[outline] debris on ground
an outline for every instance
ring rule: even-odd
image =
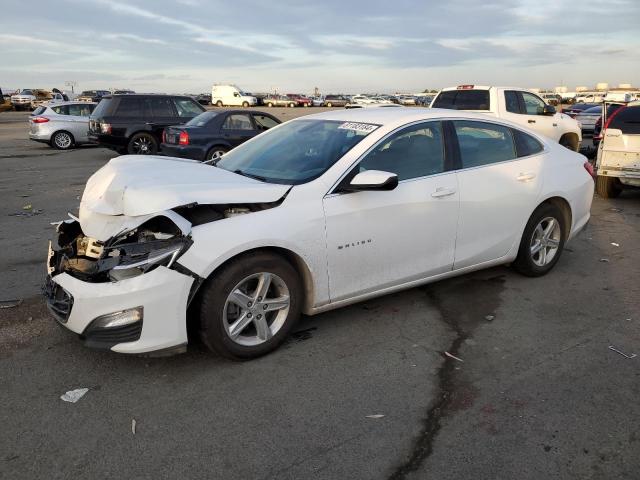
[[[85,395],[89,390],[88,388],[82,388],[68,391],[59,398],[66,402],[75,403]]]
[[[445,351],[444,353],[447,357],[451,358],[460,362],[464,362],[463,360],[458,357],[454,355],[449,353],[450,352]]]
[[[608,348],[613,351],[623,356],[628,359],[631,359],[636,357],[637,356],[634,352],[630,355],[628,355],[614,347],[615,346],[610,345]]]
[[[611,245],[617,247],[621,246],[618,244],[619,243],[611,242]]]
[[[374,414],[372,415],[368,415],[364,418],[375,419],[379,419],[385,417],[385,415],[381,414]]]
[[[609,261],[610,260],[606,258],[602,258],[598,261],[605,263],[608,263]]]
[[[31,204],[27,204],[22,207],[23,210],[32,210],[32,208],[33,208]]]
[[[493,321],[495,319],[495,315],[490,314],[485,316],[485,320],[489,321]]]
[[[7,214],[9,215],[7,216],[26,217],[31,217],[37,215],[39,215],[43,213],[43,209],[28,209],[27,211]]]
[[[135,435],[136,433],[136,425],[137,423],[135,419],[132,419],[131,428],[132,434]]]
[[[15,299],[11,300],[0,300],[0,309],[4,309],[13,308],[17,307],[23,303],[23,299]]]

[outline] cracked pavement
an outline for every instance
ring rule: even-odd
[[[167,358],[133,357],[89,350],[50,319],[38,295],[51,223],[76,210],[85,179],[113,155],[104,149],[82,148],[65,154],[26,140],[26,114],[3,112],[0,116],[0,196],[0,300],[24,299],[20,306],[0,310],[0,477],[16,479],[82,477],[272,479],[479,479],[635,479],[640,468],[640,368],[640,356],[630,360],[608,349],[610,344],[624,352],[640,354],[640,192],[626,192],[616,200],[594,199],[591,224],[567,248],[553,272],[544,278],[525,278],[506,267],[489,269],[303,319],[284,348],[259,360],[242,363],[224,361],[194,344],[186,354]],[[58,398],[67,391],[84,387],[90,391],[74,405]],[[278,115],[307,114],[318,109],[271,109]],[[27,204],[43,212],[32,216],[15,216]]]

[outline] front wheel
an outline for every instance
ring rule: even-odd
[[[614,177],[611,177],[598,175],[596,179],[596,193],[603,198],[615,198],[619,196],[622,191],[622,187],[618,179]]]
[[[544,275],[550,271],[558,261],[563,249],[565,241],[565,222],[561,209],[552,204],[543,204],[534,211],[526,226],[521,240],[517,258],[513,264],[516,270],[524,275],[534,277]]]
[[[216,106],[218,107],[222,107],[223,106],[223,102],[219,100],[216,102]]]
[[[157,141],[151,134],[145,133],[140,133],[133,136],[130,141],[128,145],[127,150],[129,154],[142,155],[152,155],[157,153],[158,149]]]
[[[331,102],[327,102],[326,105],[328,107],[332,107],[332,103]]]
[[[242,104],[242,105],[244,108],[248,108],[249,107],[249,103],[246,101],[245,100]]]
[[[248,359],[255,358],[273,351],[284,341],[301,314],[302,294],[299,276],[290,263],[283,258],[269,253],[251,253],[231,263],[215,273],[203,286],[202,302],[200,308],[200,332],[203,343],[211,350],[225,357],[233,359]]]

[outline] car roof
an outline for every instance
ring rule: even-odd
[[[414,121],[437,119],[442,118],[464,118],[488,121],[498,120],[485,114],[448,109],[424,108],[360,108],[330,111],[304,116],[291,120],[296,121],[308,119],[329,120],[351,122],[371,123],[381,125],[405,124]],[[513,124],[510,122],[499,119],[500,123]]]
[[[97,102],[76,101],[65,101],[63,102],[58,102],[54,104],[48,105],[46,106],[50,107],[55,106],[74,105],[78,104],[83,105],[97,105]]]

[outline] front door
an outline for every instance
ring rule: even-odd
[[[391,191],[331,192],[323,200],[326,222],[326,235],[331,302],[450,271],[453,263],[459,203],[456,173],[446,169],[442,123],[434,121],[421,123],[406,127],[384,139],[360,161],[346,178],[365,170],[378,170],[397,173],[399,185]]]
[[[545,102],[533,93],[511,90],[504,91],[506,108],[505,118],[521,125],[556,141],[559,141],[560,133],[556,116],[560,114],[549,115],[544,113]]]

